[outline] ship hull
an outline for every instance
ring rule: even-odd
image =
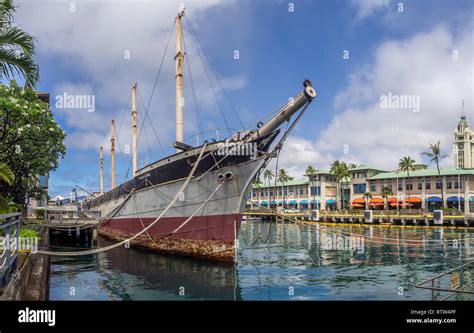
[[[264,163],[264,159],[254,159],[239,164],[221,168],[200,176],[196,176],[191,179],[182,196],[168,210],[167,207],[183,184],[185,179],[178,180],[141,189],[126,196],[99,205],[98,209],[102,212],[102,216],[111,216],[103,221],[99,228],[99,234],[109,239],[120,241],[128,239],[140,232],[145,228],[154,223],[146,232],[131,241],[129,245],[150,250],[208,260],[230,262],[235,262],[235,241],[238,236],[243,213],[248,196],[248,190],[256,172]],[[222,180],[222,175],[233,175]],[[157,221],[160,214],[164,215]]]

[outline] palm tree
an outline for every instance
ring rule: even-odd
[[[13,173],[11,169],[9,168],[7,164],[0,162],[0,181],[5,183],[9,185],[13,184],[15,178]],[[3,214],[12,212],[17,206],[10,199],[0,195],[0,214]]]
[[[290,176],[287,170],[282,168],[278,172],[277,180],[282,184],[282,190],[283,208],[285,205],[284,186],[284,184],[291,180],[293,180],[293,177]]]
[[[12,0],[2,0],[0,3],[0,77],[11,79],[17,74],[21,74],[25,79],[25,87],[35,87],[39,79],[39,69],[34,60],[34,38],[19,28],[13,25],[13,13],[15,10]]]
[[[428,152],[424,152],[421,154],[430,157],[430,163],[435,161],[438,173],[438,176],[441,182],[441,187],[442,205],[443,209],[444,207],[444,201],[443,184],[440,171],[439,162],[440,159],[447,157],[447,155],[445,154],[441,154],[440,144],[440,140],[435,144],[429,144]]]
[[[368,192],[364,192],[363,196],[365,201],[365,209],[368,209],[368,200],[372,198],[372,197],[371,193],[367,191]]]
[[[406,171],[407,173],[407,182],[408,182],[410,175],[409,173],[411,169],[411,171],[415,171],[415,166],[414,168],[415,161],[410,156],[406,156],[399,160],[399,169],[402,171]],[[410,190],[408,186],[408,206],[410,209]]]
[[[12,184],[15,178],[13,173],[7,164],[0,162],[0,181],[2,181],[10,185]]]
[[[388,211],[388,200],[387,202],[388,197],[393,195],[393,193],[389,186],[385,186],[382,188],[381,195],[384,200],[384,209],[387,209]]]
[[[253,186],[253,187],[257,189],[257,199],[258,205],[256,206],[260,207],[260,192],[262,183],[259,178],[258,176],[254,179]]]
[[[264,181],[267,181],[268,185],[268,200],[270,200],[270,183],[273,178],[274,178],[274,174],[271,169],[266,169],[263,174]],[[267,204],[270,206],[270,203]]]
[[[350,175],[349,173],[349,169],[346,163],[342,161],[343,162],[341,162],[337,160],[332,163],[330,170],[330,173],[334,175],[336,179],[336,183],[337,189],[336,197],[338,205],[338,209],[342,209],[342,203],[343,199],[340,192],[341,192],[341,188],[340,184],[343,180],[347,179]],[[340,195],[341,199],[339,200]]]
[[[307,167],[305,174],[306,177],[308,177],[311,184],[311,188],[314,188],[314,180],[317,175],[318,175],[318,171],[315,169],[314,169],[311,165]],[[316,191],[314,191],[313,194],[313,202],[316,202]]]

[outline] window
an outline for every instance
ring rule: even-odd
[[[370,191],[372,192],[376,192],[376,183],[374,182],[370,182]]]
[[[317,187],[311,187],[311,191],[310,189],[311,195],[315,196],[313,195],[320,196],[321,194],[321,187],[319,186],[315,186]]]
[[[398,179],[398,187],[397,187],[399,191],[403,190],[403,179]]]
[[[278,192],[280,197],[281,195],[282,197],[282,190],[280,190]]]
[[[269,194],[271,196],[273,196],[273,191],[270,191]]]
[[[366,184],[354,184],[353,187],[354,193],[359,193],[357,194],[364,193],[366,192]]]
[[[442,189],[442,181],[438,176],[436,179],[436,189]]]
[[[304,189],[300,189],[300,195],[304,195]]]
[[[422,190],[423,184],[423,178],[419,177],[417,179],[417,186],[418,190]]]
[[[413,184],[409,183],[407,183],[406,186],[406,190],[413,190]]]
[[[253,192],[252,194],[254,198],[255,197],[258,195],[256,193],[258,192],[254,191]]]
[[[429,177],[425,177],[425,190],[427,190],[431,189],[431,184],[430,180],[431,181]]]
[[[458,183],[458,181],[455,181],[454,184],[454,188],[456,189],[460,188],[458,189],[462,189],[462,181]]]

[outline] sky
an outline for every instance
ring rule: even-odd
[[[335,159],[353,163],[370,165],[386,170],[396,170],[399,158],[409,155],[418,162],[429,162],[420,154],[438,140],[448,157],[442,160],[442,167],[453,167],[452,149],[453,133],[462,112],[474,128],[473,92],[474,88],[474,3],[469,0],[414,0],[406,1],[374,0],[224,1],[106,1],[16,0],[15,22],[36,38],[36,58],[41,70],[41,80],[37,90],[50,93],[52,110],[59,124],[67,133],[67,154],[50,176],[50,195],[67,195],[76,184],[91,191],[99,191],[99,146],[104,146],[105,189],[110,189],[110,120],[116,118],[117,136],[116,175],[118,184],[130,176],[131,154],[126,151],[131,144],[131,86],[138,83],[139,167],[172,153],[175,130],[174,35],[166,48],[175,17],[182,2],[187,9],[183,24],[187,60],[184,72],[185,136],[190,144],[196,144],[196,133],[204,131],[207,138],[226,135],[226,126],[234,130],[255,125],[259,119],[303,90],[303,79],[310,79],[317,93],[316,99],[286,142],[278,166],[287,168],[293,177],[302,178],[307,165],[326,170]],[[62,108],[55,102],[64,94],[94,96],[94,112],[82,107]],[[388,107],[380,102],[388,96],[405,98],[414,104]],[[153,95],[153,87],[163,58],[163,63]],[[144,123],[146,105],[150,105],[147,119]]]

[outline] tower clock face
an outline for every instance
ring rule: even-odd
[[[458,146],[458,147],[461,151],[464,147],[464,146],[461,142]]]

